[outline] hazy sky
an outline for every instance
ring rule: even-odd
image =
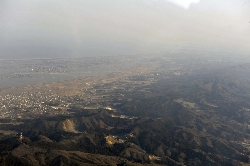
[[[141,54],[155,52],[166,52],[180,49],[193,50],[215,50],[250,53],[250,0],[133,0],[26,0],[0,0],[0,58],[36,58],[59,57],[78,57],[83,56],[108,55]]]

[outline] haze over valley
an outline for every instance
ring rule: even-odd
[[[57,0],[53,1],[43,0],[24,0],[20,1],[2,0],[0,4],[0,166],[74,166],[97,165],[132,166],[142,165],[155,166],[159,165],[180,166],[250,166],[250,55],[250,3],[245,0],[108,0]]]

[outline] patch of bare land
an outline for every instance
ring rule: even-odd
[[[190,103],[192,102],[185,101],[182,99],[176,99],[175,102],[180,103],[182,105],[184,105],[182,106],[188,109],[192,109],[197,110],[198,108],[195,103]]]

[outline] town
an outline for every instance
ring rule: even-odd
[[[201,61],[200,66],[198,65],[192,68],[185,67],[193,63],[192,60],[163,58],[150,58],[140,57],[134,58],[132,62],[129,56],[125,56],[119,59],[117,58],[85,58],[68,60],[70,59],[60,59],[57,63],[55,59],[36,59],[28,61],[21,61],[18,66],[20,74],[21,73],[26,71],[28,78],[22,78],[30,80],[36,72],[37,75],[42,74],[60,73],[73,74],[81,73],[82,79],[77,75],[74,79],[67,82],[67,80],[63,80],[56,82],[49,81],[44,83],[22,86],[14,88],[2,88],[0,92],[0,105],[1,119],[11,119],[9,120],[36,118],[42,116],[53,116],[67,114],[71,114],[73,109],[88,109],[111,108],[115,107],[121,101],[126,99],[127,100],[130,93],[136,94],[137,95],[132,97],[142,97],[150,95],[150,90],[147,86],[151,85],[162,79],[174,80],[182,75],[189,75],[193,72],[197,71],[201,66],[207,65],[211,66],[219,62],[207,61]],[[82,74],[81,71],[89,67],[97,68],[96,72],[98,76],[94,77],[93,75],[89,76]],[[11,76],[5,76],[12,73],[4,70],[0,73],[11,80]],[[6,64],[10,63],[14,65],[16,62],[12,60],[8,60]],[[113,65],[120,65],[120,67],[113,71]],[[27,77],[23,73],[18,76]],[[227,63],[222,63],[222,65],[227,65]]]

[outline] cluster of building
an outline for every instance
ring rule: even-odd
[[[126,77],[118,79],[114,81],[106,82],[105,81],[97,83],[89,84],[87,87],[80,89],[81,93],[82,94],[70,96],[66,95],[60,95],[53,93],[53,89],[46,92],[46,91],[41,92],[37,91],[29,92],[24,92],[13,94],[8,94],[4,96],[0,96],[0,110],[1,114],[0,118],[10,118],[14,119],[19,118],[33,118],[45,115],[50,116],[61,114],[71,114],[66,110],[73,109],[91,109],[104,108],[108,110],[112,110],[113,106],[119,104],[119,101],[125,100],[128,94],[132,92],[136,92],[139,97],[151,92],[145,86],[155,83],[159,79],[160,75],[153,73],[140,73],[133,76]],[[124,116],[119,118],[132,118]]]
[[[62,107],[67,105],[67,102],[66,104],[64,99],[63,101],[60,96],[57,95],[52,93],[36,92],[22,92],[19,94],[8,94],[4,96],[0,96],[0,104],[1,118],[27,118],[36,117],[36,115],[49,114],[53,110],[54,114],[57,114],[58,110],[58,109],[61,105]],[[53,107],[55,106],[60,106],[58,107]]]

